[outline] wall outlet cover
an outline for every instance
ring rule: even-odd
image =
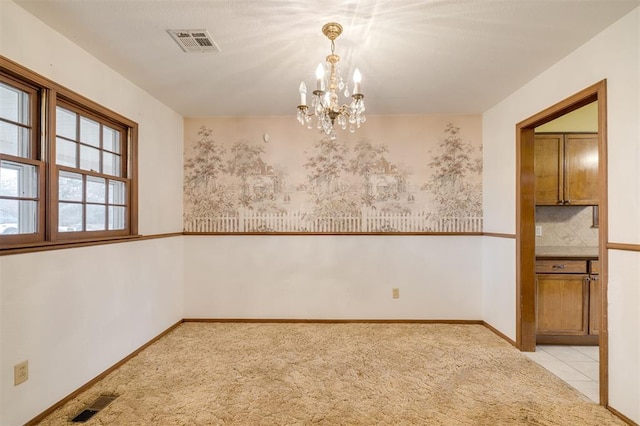
[[[14,387],[28,380],[28,361],[24,361],[14,366]]]

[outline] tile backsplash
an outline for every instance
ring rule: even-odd
[[[598,228],[593,227],[593,206],[538,206],[536,209],[536,226],[542,226],[542,236],[536,237],[536,246],[570,246],[593,247],[598,246]]]

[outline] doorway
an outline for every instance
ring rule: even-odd
[[[606,406],[608,402],[608,364],[607,299],[608,266],[606,244],[608,237],[607,214],[607,155],[606,138],[607,134],[606,111],[606,79],[595,84],[517,124],[516,129],[516,287],[516,345],[522,351],[535,351],[536,343],[536,295],[535,272],[535,212],[534,129],[595,101],[598,106],[598,171],[599,223],[600,296],[599,374],[600,380],[600,404]]]

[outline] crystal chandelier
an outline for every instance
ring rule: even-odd
[[[343,80],[339,66],[340,57],[334,53],[335,49],[335,40],[342,32],[342,26],[334,21],[323,26],[322,32],[331,42],[331,54],[327,56],[325,64],[319,64],[316,70],[316,90],[312,91],[311,107],[307,106],[306,101],[307,88],[303,80],[299,86],[300,104],[297,108],[297,118],[301,125],[306,125],[309,129],[313,128],[312,117],[316,117],[316,127],[332,139],[336,138],[334,123],[344,129],[349,125],[349,131],[353,133],[360,125],[366,121],[364,100],[364,96],[361,92],[361,74],[356,67],[353,76],[353,89],[351,93],[348,86]],[[351,103],[340,105],[338,93],[343,93],[345,98],[351,98]]]

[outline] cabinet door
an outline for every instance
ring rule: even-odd
[[[576,205],[593,205],[598,204],[598,136],[593,134],[579,135],[581,134],[570,134],[565,136],[565,151],[564,156],[565,162],[564,185],[564,198],[565,204]]]
[[[537,326],[537,334],[546,335],[586,335],[588,331],[588,276],[579,274],[536,274],[537,298],[537,312],[536,316]]]
[[[547,135],[536,135],[534,148],[535,162],[534,166],[535,172],[535,205],[554,205],[561,204],[563,199],[562,188],[563,174],[562,157],[564,136],[561,134],[551,134]]]
[[[598,275],[591,275],[589,283],[589,334],[594,335],[599,335],[600,314],[601,310],[600,301],[601,301],[600,294],[601,289]]]

